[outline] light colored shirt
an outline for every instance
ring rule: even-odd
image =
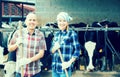
[[[30,58],[34,56],[38,53],[39,53],[40,50],[46,50],[46,44],[45,39],[43,33],[36,29],[35,30],[33,34],[31,36],[27,30],[27,28],[23,28],[25,29],[22,29],[22,34],[23,48],[23,55],[22,53],[23,57]],[[29,75],[33,75],[41,71],[40,60],[36,60],[38,61],[32,62],[31,63],[24,66],[24,74],[25,76]],[[16,39],[20,37],[19,35],[19,31],[16,31],[13,36],[13,37],[10,42],[11,44],[15,44],[16,40]],[[19,48],[15,51],[17,51],[17,55],[15,56],[17,56],[17,60],[19,60],[21,55],[19,49]]]

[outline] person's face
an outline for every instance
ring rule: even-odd
[[[65,30],[67,28],[68,24],[68,23],[64,18],[60,18],[57,20],[58,26],[58,28],[61,30]]]
[[[25,23],[26,23],[28,29],[30,30],[34,30],[36,27],[38,23],[37,18],[35,14],[29,14],[26,19]]]

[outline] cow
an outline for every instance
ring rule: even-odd
[[[115,64],[115,54],[118,60],[120,60],[119,56],[120,54],[119,55],[120,41],[119,34],[119,30],[113,30],[111,31],[107,31],[107,36],[106,40],[107,48],[107,64],[109,68],[107,69],[110,71],[112,71]],[[110,22],[108,25],[109,28],[114,28],[112,27],[117,28],[119,27],[117,23],[115,22]]]
[[[106,53],[105,48],[106,50],[105,46],[106,48],[105,43],[105,35],[104,31],[87,31],[85,34],[85,39],[86,43],[85,41],[85,47],[88,53],[89,57],[89,63],[87,67],[87,71],[91,71],[92,70],[93,71],[95,69],[99,69],[103,71],[104,69],[105,71],[106,64],[106,60],[105,62],[106,58]],[[91,27],[93,27],[94,29],[94,27],[98,28],[103,27],[110,22],[106,21],[100,23],[96,21],[94,22],[93,22]],[[99,62],[100,60],[101,62],[102,63]]]
[[[92,69],[104,71],[108,70],[111,71],[113,70],[114,62],[114,54],[117,54],[118,49],[119,51],[118,47],[119,49],[119,39],[118,32],[114,31],[107,31],[107,28],[115,27],[119,27],[118,26],[116,22],[111,22],[107,21],[97,22],[98,21],[92,23],[92,25],[93,29],[94,27],[101,28],[106,28],[106,30],[102,31],[104,30],[94,31],[87,31],[85,37],[86,35],[86,45],[89,41],[90,42],[89,47],[87,44],[86,51],[87,49],[87,48],[91,47],[92,48],[92,44],[94,44],[96,45],[93,45],[93,49],[94,48],[92,52],[90,51],[88,51],[89,57],[90,62],[87,68],[87,70],[91,70]],[[117,51],[115,51],[116,49]],[[118,41],[115,41],[116,40]],[[90,45],[91,43],[91,46]]]

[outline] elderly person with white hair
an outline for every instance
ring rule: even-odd
[[[52,67],[52,77],[71,77],[72,73],[72,69],[71,71],[73,63],[78,57],[80,53],[80,45],[78,41],[78,37],[75,31],[69,29],[69,22],[73,19],[65,12],[60,12],[57,16],[57,22],[59,30],[55,33],[52,43],[51,52],[53,54]],[[61,52],[61,57],[62,55],[63,61],[61,61],[60,54],[60,53],[57,52]],[[64,70],[67,70],[68,74],[67,76]]]

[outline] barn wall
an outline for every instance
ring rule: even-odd
[[[48,22],[55,22],[56,18],[56,16],[59,12],[63,11],[67,12],[72,16],[74,20],[70,23],[75,23],[84,22],[90,24],[94,21],[100,21],[106,19],[110,21],[115,21],[119,23],[120,25],[120,9],[119,4],[120,6],[120,0],[36,0],[36,11],[39,16],[40,20],[41,18],[42,24],[44,24]]]

